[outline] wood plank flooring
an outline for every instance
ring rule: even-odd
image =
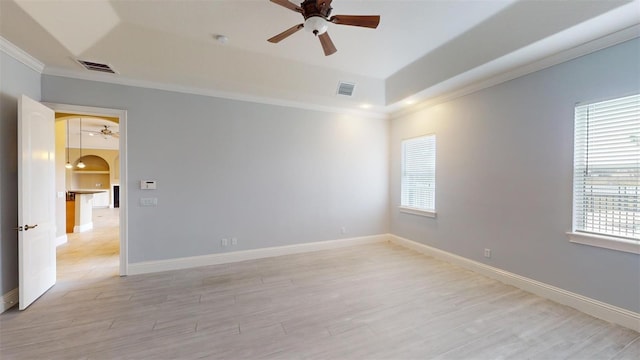
[[[121,278],[117,276],[117,232],[113,232],[113,210],[96,211],[96,230],[90,234],[72,235],[69,244],[59,248],[59,283],[23,313],[13,309],[0,315],[0,358],[6,359],[398,359],[640,359],[640,333],[596,319],[577,311],[457,267],[392,244],[377,244],[177,271]]]

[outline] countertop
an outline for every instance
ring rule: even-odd
[[[69,193],[78,194],[93,194],[106,192],[108,190],[71,190],[67,192]]]

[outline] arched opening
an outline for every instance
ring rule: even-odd
[[[109,165],[107,161],[101,157],[96,155],[85,155],[78,159],[74,165],[77,167],[77,163],[81,160],[83,161],[86,167],[78,171],[86,171],[84,172],[93,171],[109,171],[110,169]]]
[[[71,175],[69,189],[78,190],[105,190],[104,196],[96,195],[93,205],[95,207],[109,207],[111,180],[110,167],[108,161],[101,157],[96,155],[85,155],[80,158],[76,159],[74,163],[74,169]],[[85,164],[84,168],[78,170],[77,165],[81,161]]]

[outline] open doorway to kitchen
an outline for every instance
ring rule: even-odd
[[[119,242],[119,205],[119,200],[114,202],[114,188],[119,187],[119,118],[57,112],[56,116],[56,158],[63,158],[65,162],[57,160],[56,188],[58,193],[64,191],[65,207],[58,206],[57,216],[58,222],[57,238],[61,238],[57,251],[57,275],[59,280],[76,280],[118,275]],[[64,235],[61,225],[64,220]],[[63,148],[62,154],[58,150]]]
[[[58,246],[57,251],[57,276],[59,281],[73,281],[109,277],[127,274],[126,204],[126,193],[122,185],[126,184],[126,149],[126,111],[55,104],[46,104],[56,112],[56,209]]]

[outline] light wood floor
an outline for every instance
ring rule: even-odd
[[[640,359],[640,334],[595,318],[457,267],[391,244],[378,244],[215,266],[122,278],[117,277],[117,233],[108,230],[112,213],[97,212],[96,229],[90,236],[72,236],[69,244],[59,248],[59,283],[23,313],[13,309],[0,315],[0,358],[5,359],[110,359],[118,358],[166,359],[221,358],[230,359]]]

